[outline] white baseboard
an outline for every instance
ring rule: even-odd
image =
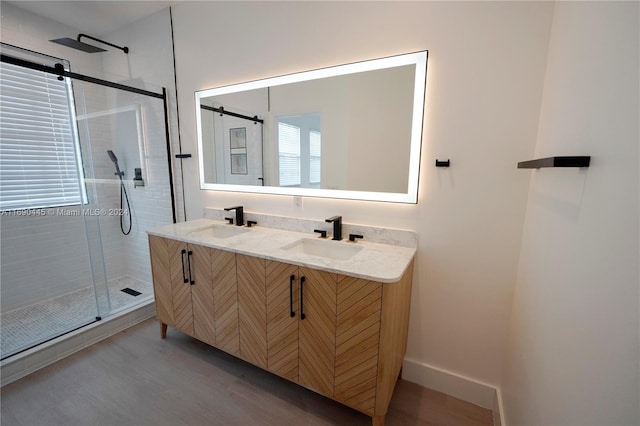
[[[504,417],[503,405],[502,401],[501,390],[499,387],[496,390],[496,396],[492,411],[493,411],[494,426],[506,426],[506,423]]]
[[[1,362],[0,367],[0,385],[3,386],[13,382],[70,355],[143,321],[155,315],[155,303],[151,300],[147,303],[135,306],[117,313],[104,319],[33,348],[29,350],[11,357]]]
[[[452,372],[428,365],[412,359],[405,358],[403,364],[402,377],[403,379],[440,392],[444,393],[479,406],[491,410],[494,415],[494,426],[503,426],[502,419],[503,419],[499,388]]]

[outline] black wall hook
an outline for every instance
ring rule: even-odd
[[[438,167],[450,167],[450,160],[448,159],[444,161],[441,161],[437,159],[435,161],[435,166]]]

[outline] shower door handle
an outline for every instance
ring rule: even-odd
[[[189,281],[187,278],[185,270],[185,257],[186,251],[187,250],[183,249],[181,251],[182,270],[183,279],[183,283],[188,283]]]
[[[192,250],[188,251],[188,263],[189,277],[190,285],[194,285],[195,284],[195,280],[193,278],[191,262],[191,260],[193,252],[191,251]]]

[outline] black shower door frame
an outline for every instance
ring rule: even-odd
[[[155,98],[162,99],[163,103],[166,145],[168,162],[169,180],[171,199],[173,223],[177,223],[176,207],[173,178],[173,169],[171,152],[170,133],[168,115],[168,99],[166,87],[162,87],[162,93],[158,93],[97,78],[65,70],[64,65],[60,63],[55,64],[53,67],[4,54],[0,54],[0,61],[11,64],[56,75],[60,79],[67,78],[79,80],[99,85]]]

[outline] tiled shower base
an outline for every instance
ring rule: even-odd
[[[33,345],[74,329],[95,319],[97,312],[95,297],[92,286],[84,289],[70,293],[0,315],[0,344],[2,358],[28,348]],[[109,281],[108,285],[111,304],[111,314],[126,308],[153,299],[153,284],[125,276],[120,278]],[[122,292],[122,288],[130,288],[143,294],[135,296]],[[100,306],[107,306],[102,302]]]

